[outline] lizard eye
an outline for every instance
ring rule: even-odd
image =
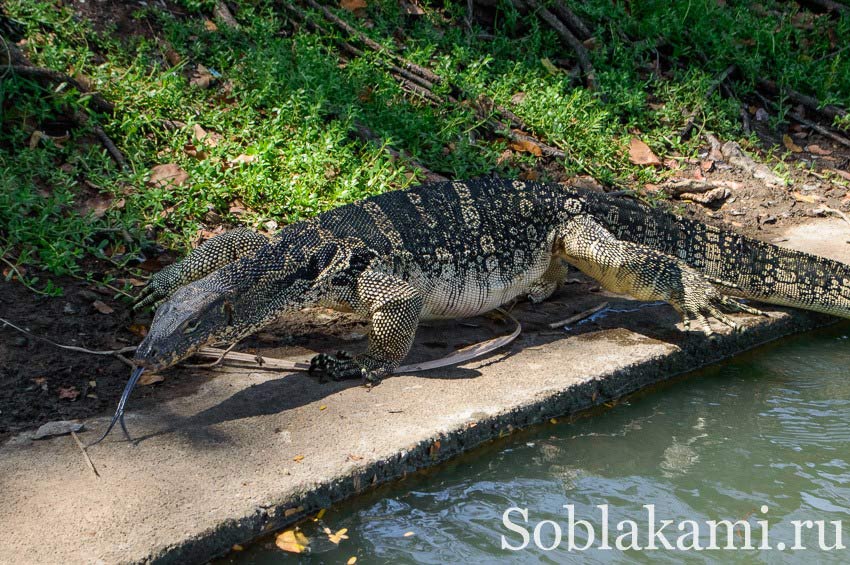
[[[192,320],[188,322],[183,330],[183,334],[188,334],[194,332],[200,325],[200,319],[195,319],[197,320]]]

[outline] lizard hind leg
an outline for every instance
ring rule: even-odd
[[[685,328],[690,329],[692,322],[698,322],[706,336],[714,334],[707,319],[712,318],[736,330],[739,325],[723,312],[728,311],[760,312],[724,294],[704,275],[681,260],[651,247],[620,240],[589,216],[578,216],[559,228],[559,241],[567,261],[598,281],[608,291],[630,295],[640,300],[662,300],[668,302],[682,315]]]

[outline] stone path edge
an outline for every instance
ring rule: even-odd
[[[177,564],[204,562],[227,553],[234,544],[244,544],[294,523],[342,501],[420,470],[439,465],[459,455],[516,431],[546,422],[553,418],[564,418],[617,400],[647,388],[786,336],[838,323],[839,319],[810,312],[772,309],[771,318],[765,318],[736,333],[716,335],[711,341],[696,336],[678,349],[626,367],[589,381],[567,387],[532,402],[510,407],[497,414],[432,436],[390,456],[368,462],[348,473],[295,491],[268,506],[256,508],[253,514],[232,519],[174,545],[152,549],[152,553],[139,563]]]

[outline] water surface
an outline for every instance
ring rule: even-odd
[[[450,463],[380,489],[328,510],[320,521],[303,523],[302,530],[311,540],[309,556],[284,554],[268,539],[224,559],[239,563],[344,563],[354,555],[360,563],[461,563],[683,562],[850,563],[850,549],[825,551],[818,548],[818,530],[801,527],[800,541],[806,549],[790,549],[796,544],[793,520],[825,520],[825,546],[835,545],[834,521],[841,521],[844,545],[850,544],[850,331],[846,325],[782,341],[637,395],[606,411],[578,419],[537,427],[464,455]],[[673,546],[682,532],[675,529],[681,520],[695,520],[702,548],[710,544],[708,520],[746,520],[751,526],[754,549],[688,551],[599,549],[602,523],[599,505],[608,504],[609,545],[614,548],[617,522],[632,519],[638,526],[638,546],[646,548],[649,525],[645,505],[653,504],[658,528],[663,518],[675,521],[662,531]],[[503,513],[512,507],[528,509],[528,523],[514,510],[509,519],[532,535],[536,523],[550,519],[562,529],[562,543],[551,552],[536,547],[533,538],[523,551],[502,550],[502,535],[510,545],[521,546],[524,538],[503,525]],[[595,541],[587,551],[568,550],[568,516],[564,505],[573,505],[575,518],[588,520],[594,528]],[[540,528],[540,542],[547,547],[555,543],[555,526],[547,523]],[[348,538],[336,545],[321,531],[326,527],[335,532],[346,527]],[[758,520],[767,520],[769,549],[757,549],[763,539]],[[743,524],[732,533],[735,547],[744,547]],[[581,546],[588,542],[584,528],[577,528],[573,542]],[[726,545],[726,528],[720,527],[716,545]]]

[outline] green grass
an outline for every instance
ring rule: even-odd
[[[114,117],[93,116],[122,150],[131,168],[120,172],[88,128],[72,128],[70,139],[32,141],[32,133],[87,107],[89,99],[70,88],[48,89],[18,76],[6,75],[0,86],[0,253],[7,262],[29,270],[81,276],[110,270],[87,259],[109,260],[116,274],[130,267],[153,242],[186,251],[200,230],[222,222],[266,228],[271,220],[282,225],[376,193],[405,187],[422,180],[407,159],[391,159],[379,144],[364,142],[352,135],[356,121],[365,124],[388,145],[406,152],[430,169],[455,179],[493,173],[513,177],[536,166],[536,159],[527,153],[500,160],[509,143],[481,129],[480,121],[467,103],[435,107],[403,92],[374,54],[342,64],[332,40],[295,25],[269,0],[239,2],[240,30],[204,28],[213,2],[181,0],[181,14],[146,7],[134,15],[140,27],[154,33],[118,37],[113,31],[97,32],[61,2],[48,0],[7,0],[5,10],[26,25],[26,52],[34,64],[84,76],[118,108]],[[595,91],[543,62],[572,57],[554,33],[535,18],[518,14],[504,2],[492,30],[465,28],[465,2],[433,2],[425,16],[414,20],[400,13],[395,0],[371,0],[366,19],[341,11],[341,15],[387,48],[433,70],[464,91],[467,102],[483,94],[517,113],[536,135],[567,152],[555,171],[540,168],[541,180],[588,173],[607,185],[628,187],[661,180],[669,171],[631,166],[627,152],[629,137],[639,134],[660,156],[693,157],[700,140],[679,141],[677,135],[689,111],[696,111],[697,125],[725,138],[740,139],[737,102],[716,95],[704,97],[714,77],[730,64],[737,64],[736,93],[745,97],[761,77],[844,107],[850,106],[850,51],[840,50],[850,33],[850,17],[813,16],[792,2],[764,2],[755,10],[750,2],[703,0],[652,1],[626,4],[600,0],[569,3],[597,33],[592,55],[598,81]],[[145,182],[153,165],[175,162],[189,174],[189,182],[180,187],[153,187]],[[198,158],[186,149],[195,123],[221,137]],[[187,78],[199,63],[221,75],[210,89],[194,87]],[[97,186],[113,200],[102,216],[91,213]],[[653,73],[653,64],[661,55],[679,64],[664,74]],[[169,131],[161,126],[163,118],[184,121],[189,129]],[[27,283],[44,292],[58,291],[30,278]],[[238,155],[250,155],[250,163],[231,164]],[[180,63],[169,65],[170,50],[179,55]],[[518,104],[511,101],[517,93],[526,94]],[[493,39],[478,39],[478,32],[491,34]]]

